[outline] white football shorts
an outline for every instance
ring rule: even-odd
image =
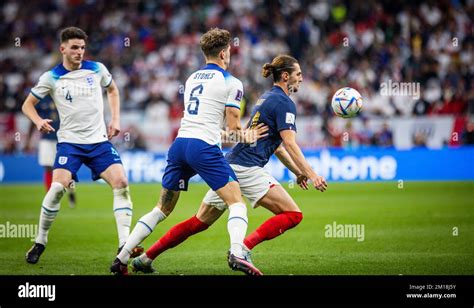
[[[239,181],[240,188],[242,193],[249,201],[252,207],[255,208],[258,202],[268,191],[273,185],[280,185],[278,181],[265,170],[263,168],[256,166],[252,167],[248,167],[232,164],[231,167],[234,171]],[[203,202],[208,204],[222,211],[228,208],[223,200],[218,196],[216,192],[210,189],[204,197]]]
[[[53,140],[44,139],[40,139],[38,146],[38,157],[39,165],[45,167],[53,167],[54,165],[56,154],[56,147],[57,141]]]

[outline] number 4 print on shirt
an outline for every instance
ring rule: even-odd
[[[203,90],[203,85],[201,84],[198,86],[197,86],[191,90],[188,108],[187,109],[190,115],[197,115],[198,113],[199,103],[199,99],[193,95],[195,91],[199,91],[198,94],[202,94]],[[196,102],[195,103],[194,109],[191,109],[192,102]]]
[[[71,104],[72,102],[72,96],[70,94],[69,89],[66,94],[65,99],[68,100]]]

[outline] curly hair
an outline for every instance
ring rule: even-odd
[[[77,27],[67,27],[60,32],[60,42],[62,43],[66,42],[71,39],[80,39],[87,40],[87,34],[81,29]]]
[[[231,36],[228,30],[216,28],[212,28],[201,36],[200,43],[201,49],[206,57],[217,57],[221,51],[229,46],[231,40]]]

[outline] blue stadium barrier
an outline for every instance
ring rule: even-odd
[[[420,148],[404,150],[377,148],[367,148],[354,150],[334,149],[310,150],[304,151],[305,156],[318,173],[324,176],[330,181],[385,181],[408,180],[474,180],[474,147],[460,147],[435,150]],[[159,154],[148,152],[122,152],[121,156],[129,177],[129,181],[133,183],[150,182],[160,182],[166,165],[166,157],[164,153]],[[30,183],[41,182],[43,170],[37,163],[37,155],[0,155],[0,183]],[[293,178],[290,172],[273,156],[266,168],[280,181],[288,181]],[[84,165],[79,171],[78,176],[80,181],[91,181],[89,170]],[[203,181],[197,176],[192,179],[193,183]]]

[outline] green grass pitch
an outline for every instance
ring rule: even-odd
[[[315,190],[303,191],[297,187],[287,188],[303,212],[304,218],[300,225],[271,241],[264,242],[253,249],[253,261],[266,275],[474,275],[474,182],[405,182],[402,189],[397,182],[378,183],[330,183],[327,191],[323,194]],[[48,247],[37,265],[26,264],[24,257],[33,242],[28,238],[0,238],[0,275],[109,275],[108,269],[116,253],[117,239],[112,206],[112,192],[107,185],[79,183],[77,187],[78,207],[71,210],[67,204],[67,198],[63,198],[61,210],[50,232]],[[179,246],[160,255],[154,264],[160,275],[242,275],[229,269],[225,257],[230,243],[226,227],[227,213],[206,231],[193,236]],[[0,224],[37,224],[40,205],[44,194],[43,185],[1,185],[0,190]],[[147,248],[175,224],[194,215],[207,189],[205,185],[192,184],[189,191],[182,194],[178,204],[172,215],[159,225],[143,245]],[[160,184],[131,184],[131,191],[134,207],[133,224],[156,204],[160,188]],[[325,236],[325,226],[334,222],[341,224],[364,224],[364,241],[359,241],[355,238],[329,238]],[[262,208],[249,209],[249,234],[272,214]]]

